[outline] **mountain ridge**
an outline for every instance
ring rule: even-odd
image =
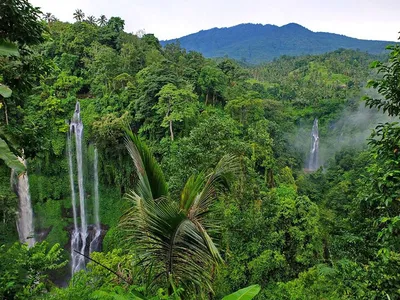
[[[285,55],[296,56],[310,54],[320,54],[336,50],[341,48],[348,49],[359,50],[373,54],[380,54],[385,52],[386,45],[395,42],[385,41],[369,40],[354,38],[339,34],[326,32],[315,32],[297,23],[289,23],[285,25],[279,26],[271,24],[249,23],[245,23],[227,27],[220,28],[216,27],[204,30],[174,39],[161,41],[162,46],[179,41],[180,45],[189,51],[194,51],[201,52],[204,56],[213,58],[226,56],[253,64],[269,61],[280,56]]]

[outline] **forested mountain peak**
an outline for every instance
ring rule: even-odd
[[[183,48],[200,52],[207,57],[222,57],[226,56],[253,64],[271,60],[282,55],[291,55],[295,56],[307,54],[320,54],[336,50],[341,48],[359,50],[373,54],[378,54],[384,52],[385,46],[390,42],[362,40],[338,34],[321,32],[314,32],[299,24],[295,23],[291,23],[281,26],[246,23],[230,27],[209,29],[178,38],[160,42],[164,45],[178,41]]]
[[[301,25],[297,23],[292,22],[285,25],[279,27],[277,27],[282,29],[291,30],[293,32],[303,32],[307,31],[308,32],[312,32],[312,31]]]

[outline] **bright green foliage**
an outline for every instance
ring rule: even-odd
[[[49,232],[45,239],[52,245],[58,243],[62,245],[67,244],[68,240],[68,234],[65,230],[65,228],[68,224],[67,220],[62,218],[62,212],[65,207],[69,202],[64,201],[47,199],[47,201],[43,203],[38,203],[34,208],[36,220],[36,227],[41,229],[44,232]]]
[[[19,56],[19,54],[18,49],[16,45],[10,42],[8,42],[4,40],[0,40],[0,56]]]
[[[381,108],[384,113],[387,112],[389,116],[400,116],[400,48],[399,44],[394,46],[388,46],[387,49],[391,50],[390,55],[389,62],[386,64],[376,61],[371,64],[372,67],[377,69],[378,73],[383,73],[383,79],[372,80],[368,82],[368,86],[372,87],[378,91],[385,99],[380,98],[376,99],[369,97],[365,97],[366,103],[370,108],[374,107]]]
[[[0,295],[6,299],[24,299],[36,297],[41,295],[49,289],[48,280],[48,271],[52,270],[56,270],[66,265],[68,261],[62,259],[63,250],[58,243],[49,248],[48,243],[44,242],[35,244],[35,246],[31,248],[24,244],[16,243],[8,249],[4,246],[0,247],[0,257],[1,261],[0,270]]]
[[[169,126],[170,132],[171,140],[174,140],[173,122],[186,122],[194,118],[196,114],[196,95],[192,92],[190,87],[179,89],[174,85],[170,83],[162,87],[161,91],[155,96],[159,96],[159,102],[154,107],[160,115],[164,116],[161,126],[165,127]]]
[[[226,110],[231,113],[232,117],[237,118],[239,122],[245,125],[249,123],[253,123],[263,118],[264,109],[264,101],[260,99],[253,99],[251,98],[245,99],[242,97],[238,99],[230,100],[225,107]]]
[[[12,90],[5,85],[1,84],[0,85],[0,95],[5,98],[9,98],[11,96],[12,92]]]
[[[258,285],[253,285],[248,287],[247,287],[240,290],[232,294],[226,296],[221,300],[250,300],[254,298],[260,291],[261,287]]]
[[[0,159],[2,159],[9,168],[13,169],[18,173],[24,172],[25,170],[25,166],[21,163],[16,155],[11,152],[7,144],[4,140],[0,138]]]
[[[17,198],[15,193],[11,190],[10,185],[10,176],[11,170],[2,163],[2,167],[0,169],[0,214],[2,222],[0,222],[0,244],[5,245],[11,245],[17,240],[18,236],[16,226],[14,228],[10,225],[15,223],[15,214],[17,207]]]
[[[400,230],[400,209],[399,200],[400,196],[398,192],[400,181],[400,173],[398,169],[399,165],[398,153],[400,146],[399,142],[400,134],[400,129],[396,123],[388,123],[377,126],[371,137],[370,143],[373,149],[371,156],[373,163],[369,166],[368,171],[370,175],[368,182],[369,189],[365,194],[366,199],[371,207],[378,209],[380,218],[380,226],[383,230],[380,234],[384,241],[394,235]],[[390,241],[390,249],[398,249],[398,244],[395,239]]]
[[[198,79],[198,83],[200,88],[202,92],[205,97],[205,104],[208,104],[210,100],[214,104],[217,100],[222,99],[227,79],[225,74],[218,68],[211,65],[208,65],[202,68]]]
[[[98,20],[77,9],[74,24],[60,22],[48,12],[40,22],[32,9],[17,11],[22,16],[14,20],[13,30],[0,31],[0,60],[1,86],[0,107],[2,118],[0,132],[2,153],[10,163],[23,152],[28,161],[30,187],[37,238],[68,248],[72,214],[66,155],[66,136],[76,101],[80,102],[84,129],[85,174],[91,174],[94,146],[99,150],[100,218],[106,233],[103,242],[103,253],[92,253],[92,257],[124,278],[119,277],[93,262],[89,263],[87,272],[76,273],[66,288],[52,288],[48,280],[42,285],[42,269],[29,278],[11,269],[15,253],[24,253],[23,266],[32,266],[35,262],[26,246],[12,246],[15,251],[9,254],[6,249],[18,239],[15,221],[18,199],[9,186],[10,169],[2,161],[0,165],[0,234],[7,270],[1,269],[0,275],[8,292],[27,298],[35,296],[54,299],[208,299],[221,299],[226,295],[251,284],[260,286],[259,299],[375,299],[395,298],[399,292],[399,188],[399,125],[385,124],[376,128],[369,150],[362,135],[379,120],[375,111],[363,111],[354,117],[367,77],[376,77],[372,84],[387,98],[383,99],[369,91],[369,105],[385,108],[392,115],[397,115],[398,89],[398,47],[393,47],[389,63],[376,64],[381,74],[371,74],[367,66],[375,57],[358,51],[340,50],[325,54],[296,57],[285,56],[260,66],[247,67],[227,58],[207,60],[200,53],[184,50],[178,42],[162,48],[155,35],[140,32],[136,35],[124,32],[124,19],[100,16]],[[312,173],[302,171],[310,148],[310,130],[315,117],[319,119],[321,159],[325,168]],[[57,282],[69,271],[66,267],[51,274]],[[90,176],[86,176],[87,200],[93,197]],[[125,145],[125,129],[129,127],[141,136],[128,132],[128,154]],[[5,0],[0,5],[28,4],[23,1]],[[27,35],[25,30],[32,20],[37,30]],[[92,206],[88,200],[88,220],[92,219]],[[342,147],[341,139],[351,140],[346,149]],[[238,293],[259,289],[253,286]],[[36,274],[40,281],[30,281]],[[10,10],[0,10],[0,15]]]
[[[398,252],[399,246],[399,242],[396,237],[400,231],[400,194],[399,196],[400,173],[398,169],[400,161],[398,156],[400,147],[399,141],[400,133],[400,128],[397,122],[378,125],[373,132],[369,141],[371,148],[371,163],[368,169],[367,188],[362,195],[370,208],[376,211],[374,217],[379,226],[379,238],[383,243],[383,247],[379,252],[388,256],[391,250]],[[380,108],[390,116],[400,117],[400,111],[399,107],[400,99],[400,87],[399,83],[400,65],[400,47],[398,45],[387,47],[391,50],[389,64],[383,64],[379,62],[375,62],[371,67],[378,68],[378,73],[383,73],[383,78],[370,82],[369,85],[376,89],[384,98],[375,99],[371,98],[366,98],[366,104],[372,107]]]

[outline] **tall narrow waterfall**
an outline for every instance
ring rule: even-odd
[[[307,167],[309,171],[314,171],[318,169],[320,165],[319,164],[319,141],[318,124],[318,120],[319,119],[315,118],[312,129],[311,134],[311,146],[309,158],[308,165]]]
[[[67,149],[69,169],[70,187],[71,191],[71,197],[73,212],[73,216],[74,226],[71,238],[71,247],[72,269],[72,273],[81,268],[82,265],[80,256],[72,250],[79,249],[80,234],[78,224],[77,210],[76,197],[74,182],[73,155],[72,149],[71,132],[68,135],[67,145]]]
[[[101,231],[99,213],[98,169],[98,154],[96,148],[94,155],[94,165],[93,169],[94,175],[94,223],[94,234],[89,234],[89,228],[86,209],[86,199],[84,182],[83,159],[83,125],[80,114],[80,105],[77,101],[73,116],[71,120],[67,143],[67,149],[69,169],[69,174],[74,227],[71,236],[71,248],[72,270],[72,274],[80,270],[85,268],[86,261],[84,257],[73,250],[76,250],[84,254],[90,253],[99,249]],[[76,159],[76,168],[74,164],[74,155]],[[73,150],[73,143],[75,147],[75,154]],[[78,216],[80,219],[80,225],[78,221]]]
[[[28,172],[26,171],[18,175],[13,171],[12,177],[14,181],[13,183],[15,191],[18,197],[18,209],[17,228],[19,236],[20,243],[28,243],[28,246],[31,247],[35,244],[34,232],[33,217],[33,213],[29,188]],[[26,160],[22,158],[18,157],[19,160],[26,166],[27,166]],[[17,178],[13,177],[17,176]]]
[[[94,168],[93,166],[94,172],[94,212],[95,230],[95,234],[92,241],[91,240],[89,252],[95,251],[99,250],[99,241],[101,233],[100,221],[99,214],[99,190],[98,169],[98,152],[96,147],[94,150]]]
[[[74,219],[74,229],[71,241],[72,267],[72,273],[84,268],[85,264],[85,258],[73,251],[78,249],[81,253],[85,253],[87,234],[88,236],[85,205],[85,194],[83,176],[83,157],[82,149],[83,127],[80,115],[80,105],[77,101],[73,117],[70,124],[70,134],[69,138],[71,139],[73,135],[75,136],[75,142],[77,173],[78,190],[79,200],[79,206],[81,226],[79,227],[76,225],[78,224],[76,210],[76,196],[74,184],[74,176],[71,161],[70,172],[70,181],[72,178],[71,185],[71,190],[72,194],[71,196],[75,212]],[[71,140],[67,143],[71,146]],[[72,161],[71,155],[68,159]],[[68,154],[72,155],[72,151]]]

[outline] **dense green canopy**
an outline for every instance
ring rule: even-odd
[[[131,34],[124,32],[124,20],[118,17],[88,16],[76,9],[73,23],[60,22],[48,12],[39,20],[40,12],[25,1],[11,0],[0,3],[0,20],[11,17],[12,31],[0,24],[0,253],[0,298],[16,299],[253,299],[396,299],[400,292],[400,268],[399,235],[400,225],[399,126],[395,122],[399,115],[399,46],[392,46],[390,57],[377,57],[358,51],[341,49],[330,53],[295,57],[283,56],[271,62],[249,67],[228,58],[212,60],[174,44],[162,47],[153,34]],[[94,146],[99,152],[100,218],[104,232],[101,252],[93,252],[88,267],[69,278],[70,241],[73,218],[67,157],[67,131],[78,100],[84,128],[83,148],[88,162],[82,169],[88,174]],[[23,172],[17,156],[26,157],[37,244],[32,248],[19,244],[15,219],[18,208],[17,196],[10,188],[10,168]],[[311,147],[311,131],[315,117],[319,122],[320,169],[305,169]],[[88,175],[86,196],[90,199],[93,186]],[[361,98],[366,95],[367,109]]]

